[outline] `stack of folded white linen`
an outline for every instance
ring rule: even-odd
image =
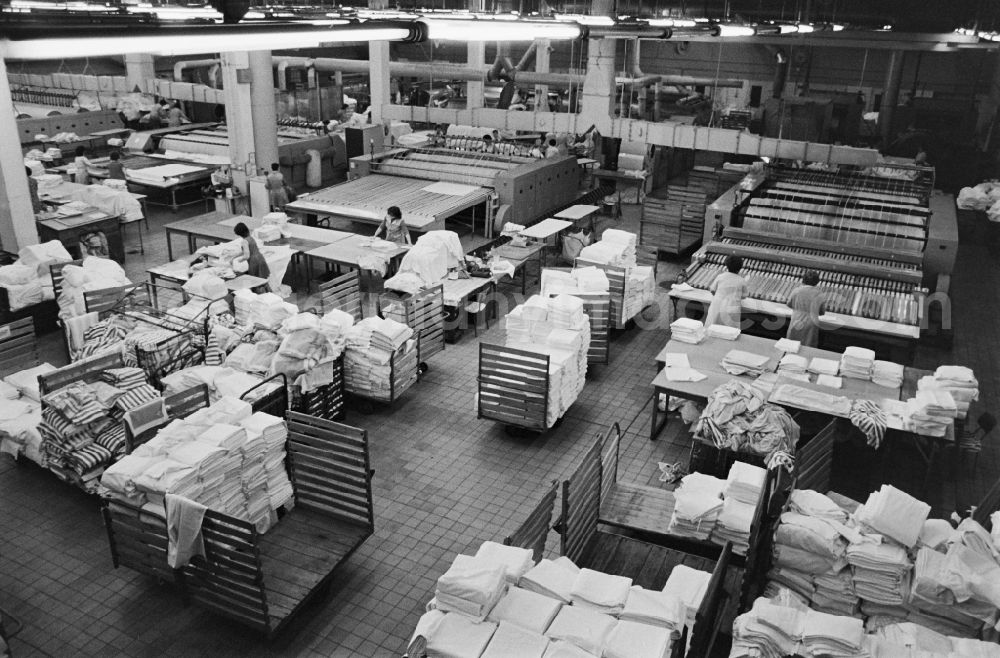
[[[721,363],[722,367],[730,374],[739,375],[745,374],[756,377],[763,373],[767,364],[770,360],[768,356],[755,354],[740,350],[733,349],[726,353]]]
[[[612,575],[584,568],[578,574],[571,591],[572,603],[574,607],[590,610],[604,614],[616,616],[623,612],[632,584],[632,579],[624,577]]]
[[[581,329],[584,324],[588,322],[588,317],[584,311],[583,301],[579,298],[569,295],[561,294],[550,300],[548,319],[556,328]]]
[[[571,644],[594,656],[602,656],[609,635],[615,626],[617,620],[609,615],[575,605],[562,607],[545,634],[552,641],[560,640]]]
[[[840,367],[840,372],[843,376],[857,379],[870,380],[875,361],[875,352],[869,349],[853,346],[849,346],[845,350],[841,358]]]
[[[741,332],[739,328],[724,325],[712,324],[706,330],[706,334],[708,336],[725,340],[736,340],[739,336]]]
[[[693,627],[696,615],[706,594],[711,577],[711,572],[694,569],[685,565],[675,565],[672,570],[661,592],[679,597],[685,606],[685,622],[687,626]]]
[[[621,310],[621,316],[623,321],[633,318],[640,313],[643,309],[654,301],[656,288],[653,268],[648,266],[631,266],[625,276],[625,286]]]
[[[286,319],[299,313],[298,307],[291,303],[286,302],[280,297],[273,293],[256,294],[247,290],[241,290],[234,293],[234,313],[237,323],[241,325],[252,325],[256,324],[274,330]]]
[[[287,425],[282,419],[263,412],[258,412],[241,421],[241,425],[247,430],[248,434],[259,435],[263,441],[264,451],[262,458],[267,481],[266,490],[270,508],[276,510],[290,501],[294,494],[285,466],[286,445],[288,434]]]
[[[890,485],[884,484],[879,490],[871,493],[865,504],[856,510],[855,516],[858,521],[871,529],[888,537],[908,549],[912,549],[915,545],[931,509],[929,505]]]
[[[959,413],[957,405],[950,392],[942,389],[925,388],[917,391],[916,396],[907,400],[905,409],[907,426],[910,430],[923,435],[944,436],[947,430]]]
[[[629,268],[636,266],[636,249],[638,238],[637,233],[608,228],[602,233],[601,242],[623,246],[623,259],[621,266]]]
[[[390,319],[385,319],[374,317],[361,321],[365,322],[372,321],[372,331],[370,339],[370,347],[388,352],[394,352],[413,336],[413,330],[408,326]]]
[[[624,608],[619,617],[621,619],[659,627],[669,630],[675,638],[680,635],[686,619],[686,606],[680,597],[670,593],[648,590],[634,584],[630,589]]]
[[[457,555],[448,571],[438,579],[434,597],[437,610],[456,612],[482,621],[506,592],[507,584],[503,567],[495,562],[464,555]]]
[[[898,653],[894,655],[908,655],[923,658],[997,658],[1000,654],[1000,646],[993,642],[987,642],[977,639],[961,637],[952,637],[911,622],[900,622],[881,626],[873,631],[872,637],[886,640],[894,645],[908,649],[912,653],[906,654]],[[888,653],[885,658],[890,658]]]
[[[736,460],[730,468],[723,493],[724,498],[733,498],[742,503],[756,505],[763,491],[767,475],[766,470],[760,467]]]
[[[806,358],[795,354],[788,353],[783,356],[779,362],[778,367],[778,372],[787,377],[808,381],[809,377],[807,372],[809,363]]]
[[[727,484],[725,480],[704,474],[695,472],[683,477],[674,492],[674,508],[667,531],[669,534],[701,540],[708,540],[711,535],[724,504],[722,494]]]
[[[673,638],[670,630],[629,620],[619,620],[611,630],[606,638],[603,656],[607,658],[668,658],[670,654]]]
[[[509,623],[536,633],[544,634],[555,617],[563,606],[561,601],[517,587],[510,587],[489,613],[487,620],[498,624]]]
[[[706,335],[704,324],[700,321],[687,318],[680,318],[671,323],[670,327],[671,331],[671,339],[690,344],[697,344],[703,341]]]
[[[590,266],[588,267],[576,268],[572,271],[572,275],[576,282],[579,293],[598,293],[607,292],[610,287],[610,282],[605,271],[596,267]]]
[[[572,589],[580,570],[568,557],[563,556],[553,560],[543,559],[519,579],[518,585],[522,588],[560,601],[567,604],[572,602]]]
[[[933,376],[922,377],[918,382],[918,390],[934,389],[939,390],[944,390],[950,393],[956,405],[957,418],[964,418],[972,401],[978,400],[979,396],[978,383],[971,369],[961,366],[939,366]]]
[[[853,568],[853,582],[856,593],[863,600],[884,605],[901,605],[907,600],[910,588],[910,574],[913,565],[903,547],[893,543],[880,543],[863,542],[849,545],[846,555],[848,561]]]
[[[586,382],[587,358],[591,341],[589,319],[582,311],[582,302],[575,298],[562,295],[549,300],[535,294],[523,304],[514,308],[506,317],[506,346],[549,356],[549,385],[546,420],[548,426],[552,426],[577,399]]]
[[[712,532],[711,539],[715,544],[724,545],[727,541],[732,542],[734,552],[739,555],[745,555],[749,547],[749,539],[752,528],[756,508],[755,504],[744,503],[734,498],[727,497]]]
[[[773,551],[774,568],[770,575],[772,580],[789,588],[810,600],[817,609],[851,615],[857,609],[858,598],[853,589],[853,581],[845,558],[847,543],[830,522],[819,517],[810,516],[787,510],[781,516],[775,531]]]
[[[508,546],[487,540],[480,547],[475,556],[479,561],[495,565],[501,568],[508,583],[515,584],[534,566],[532,550],[512,546]]]
[[[888,361],[876,360],[873,365],[871,378],[872,382],[883,387],[894,388],[900,388],[902,384],[904,375],[904,367],[903,365]]]
[[[804,489],[795,489],[790,493],[789,503],[792,510],[801,514],[839,522],[847,521],[847,512],[828,496],[812,490]]]
[[[497,625],[491,622],[478,621],[463,614],[446,613],[439,610],[431,610],[422,616],[417,624],[414,636],[420,635],[426,639],[426,651],[428,656],[447,658],[464,658],[470,656],[481,657],[497,630]]]
[[[823,613],[815,610],[809,610],[803,617],[801,628],[803,645],[815,656],[846,657],[863,656],[863,645],[864,625],[860,619]]]
[[[730,658],[781,658],[796,654],[799,647],[805,613],[794,608],[776,604],[764,598],[757,598],[750,611],[736,617],[733,626],[733,641]]]
[[[527,630],[515,624],[504,621],[499,623],[485,650],[480,658],[506,658],[514,656],[526,658],[544,658],[550,643],[548,638],[541,634]]]
[[[834,376],[838,374],[840,367],[840,362],[830,359],[826,359],[819,357],[815,357],[809,362],[808,371],[817,374],[824,374]]]

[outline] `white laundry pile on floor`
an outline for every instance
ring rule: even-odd
[[[697,344],[703,341],[706,335],[704,324],[700,321],[687,318],[680,318],[671,323],[670,327],[671,331],[671,339],[690,344]]]
[[[939,366],[933,376],[926,376],[918,380],[918,390],[940,390],[947,391],[955,402],[957,413],[957,418],[965,418],[970,404],[979,398],[978,382],[972,370],[962,366]]]
[[[586,382],[587,358],[591,339],[589,318],[583,311],[582,300],[569,295],[561,295],[547,299],[535,294],[524,303],[515,307],[505,318],[506,346],[517,349],[549,356],[549,387],[547,404],[546,423],[550,428],[560,418],[577,399]]]

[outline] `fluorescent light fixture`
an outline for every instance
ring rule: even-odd
[[[0,55],[10,60],[44,60],[68,58],[95,57],[137,53],[168,55],[186,55],[253,50],[277,50],[316,47],[329,43],[406,40],[412,36],[412,30],[405,27],[317,29],[233,31],[223,32],[215,31],[198,33],[192,30],[176,31],[165,30],[160,33],[119,37],[97,34],[93,36],[67,37],[43,37],[20,40],[0,39]]]
[[[561,21],[568,21],[590,26],[614,26],[615,20],[609,16],[600,16],[573,14],[556,14],[555,19]]]
[[[831,27],[832,31],[836,32],[843,31],[845,27],[844,25],[838,24],[832,24]]]
[[[650,26],[655,27],[694,27],[698,25],[697,21],[690,19],[672,19],[667,18],[663,19],[651,19],[647,21]]]
[[[797,27],[797,32],[805,34],[814,32],[815,28],[811,25],[805,24],[798,24]]]
[[[530,41],[535,39],[574,40],[582,37],[582,29],[578,24],[558,22],[534,22],[482,21],[455,21],[428,17],[423,18],[428,27],[428,39],[436,40],[471,41]]]
[[[796,25],[783,24],[778,26],[781,34],[787,34],[799,32]]]
[[[163,6],[154,6],[147,4],[140,4],[126,7],[127,13],[138,14],[153,14],[162,19],[181,20],[202,18],[206,19],[219,20],[223,18],[221,13],[210,7],[196,7],[174,6],[165,5]]]
[[[753,27],[740,25],[720,25],[715,26],[718,37],[739,37],[754,36],[756,32]]]

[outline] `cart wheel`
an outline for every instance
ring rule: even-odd
[[[421,362],[418,366],[418,367],[417,371],[418,375],[422,375],[429,371],[429,366],[425,363],[427,362]]]

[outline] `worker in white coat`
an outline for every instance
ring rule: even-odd
[[[727,271],[719,274],[710,286],[713,297],[705,321],[705,327],[715,324],[736,328],[740,327],[742,316],[742,301],[748,294],[748,286],[746,281],[739,273],[742,268],[743,260],[740,256],[730,255],[725,262]]]

